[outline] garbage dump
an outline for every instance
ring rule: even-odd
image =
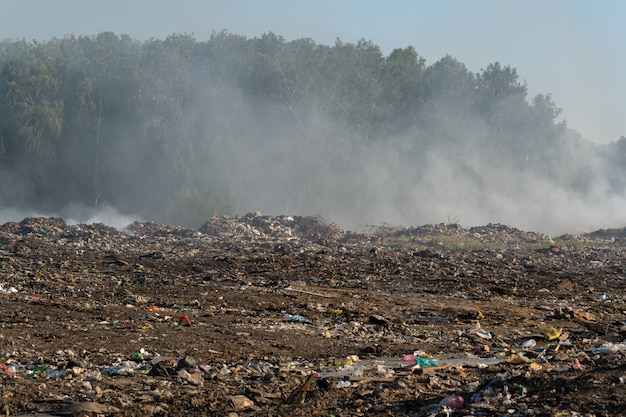
[[[617,416],[626,414],[626,327],[624,230],[606,230],[586,235],[551,237],[498,224],[468,228],[445,224],[408,228],[379,226],[362,233],[343,230],[319,217],[271,216],[253,213],[239,217],[214,217],[198,230],[150,223],[132,223],[124,231],[100,224],[68,225],[60,218],[30,218],[0,225],[0,397],[6,415],[139,416],[313,416]]]

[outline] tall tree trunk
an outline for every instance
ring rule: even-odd
[[[94,185],[95,207],[97,208],[99,205],[99,155],[100,135],[102,116],[102,95],[100,95],[98,109],[96,139],[94,171]]]

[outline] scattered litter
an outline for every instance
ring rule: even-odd
[[[285,321],[290,322],[297,322],[302,323],[311,324],[311,321],[305,317],[301,315],[285,314],[283,317]]]
[[[19,393],[19,401],[6,401],[6,414],[32,413],[34,402],[41,412],[60,412],[54,404],[112,402],[114,408],[70,408],[81,415],[186,415],[208,410],[220,415],[284,414],[323,409],[329,415],[392,415],[587,415],[604,414],[625,399],[620,390],[606,390],[606,386],[625,386],[626,314],[621,307],[624,264],[622,238],[589,242],[585,236],[555,238],[551,244],[545,236],[499,224],[467,229],[457,225],[430,225],[412,228],[381,227],[368,234],[344,231],[317,218],[252,214],[236,218],[216,215],[199,230],[148,223],[133,223],[125,232],[99,224],[69,226],[60,219],[35,218],[0,226],[0,263],[2,303],[0,338],[0,372],[2,393]],[[576,412],[552,404],[561,393],[576,404]]]

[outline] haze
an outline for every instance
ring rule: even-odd
[[[527,101],[546,93],[563,111],[559,119],[565,123],[551,146],[555,153],[543,155],[516,148],[510,160],[499,160],[506,142],[515,148],[535,126],[526,123],[495,146],[484,139],[492,133],[482,113],[448,124],[442,123],[452,112],[446,90],[436,91],[429,97],[428,109],[443,128],[434,127],[422,120],[385,141],[365,140],[323,110],[324,92],[314,92],[296,104],[307,111],[297,114],[297,124],[285,122],[287,112],[277,104],[252,99],[228,78],[207,86],[197,78],[189,82],[196,87],[194,109],[206,106],[206,114],[216,119],[193,124],[203,134],[185,137],[190,147],[217,149],[188,162],[195,188],[226,196],[237,214],[258,210],[266,214],[318,214],[350,230],[383,222],[403,226],[455,221],[467,226],[500,223],[551,234],[576,233],[626,224],[625,162],[614,156],[618,141],[626,132],[626,119],[619,113],[626,106],[625,59],[619,52],[625,6],[620,2],[604,2],[601,10],[587,2],[568,1],[532,2],[485,1],[363,2],[219,1],[217,2],[110,1],[105,3],[4,1],[0,25],[0,38],[46,41],[66,35],[92,36],[109,30],[141,41],[166,38],[173,33],[188,33],[200,43],[221,30],[251,39],[271,31],[289,41],[308,37],[317,44],[356,43],[363,38],[379,46],[385,58],[395,49],[412,46],[428,67],[449,55],[477,74],[496,61],[514,68],[528,91]],[[61,215],[71,221],[101,221],[118,226],[137,216],[139,203],[155,206],[160,202],[144,191],[154,189],[159,173],[147,174],[159,162],[144,155],[146,165],[129,163],[128,151],[146,150],[132,135],[142,129],[105,118],[118,136],[107,149],[110,158],[126,171],[113,172],[92,198],[81,195],[50,212],[8,199],[9,192],[18,197],[34,193],[28,184],[17,185],[0,196],[0,222],[40,213]],[[224,128],[217,143],[211,128]],[[126,188],[118,186],[132,179],[137,182]],[[451,138],[448,144],[436,142],[434,138]],[[90,193],[93,173],[83,191]],[[415,143],[433,141],[422,149]]]

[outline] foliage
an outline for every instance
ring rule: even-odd
[[[7,40],[0,42],[0,169],[4,180],[0,186],[0,205],[30,204],[35,209],[52,209],[75,203],[97,206],[106,202],[124,211],[144,213],[191,225],[214,213],[233,210],[236,202],[253,187],[283,192],[287,210],[312,204],[323,211],[325,194],[311,179],[333,167],[356,171],[362,162],[363,149],[374,146],[393,150],[417,166],[429,150],[462,159],[468,147],[479,147],[498,164],[550,174],[549,167],[569,163],[560,150],[566,145],[565,124],[557,120],[561,112],[547,93],[527,99],[527,89],[514,68],[494,62],[477,74],[449,55],[429,66],[413,46],[395,49],[386,57],[377,45],[363,39],[352,45],[338,40],[333,46],[319,45],[307,38],[289,41],[271,32],[252,39],[222,31],[201,42],[186,33],[140,42],[107,31],[94,36],[68,36],[43,43]],[[620,174],[624,169],[624,137],[605,156]],[[617,192],[625,187],[620,175],[609,176]],[[264,170],[254,162],[261,160],[273,170]]]

